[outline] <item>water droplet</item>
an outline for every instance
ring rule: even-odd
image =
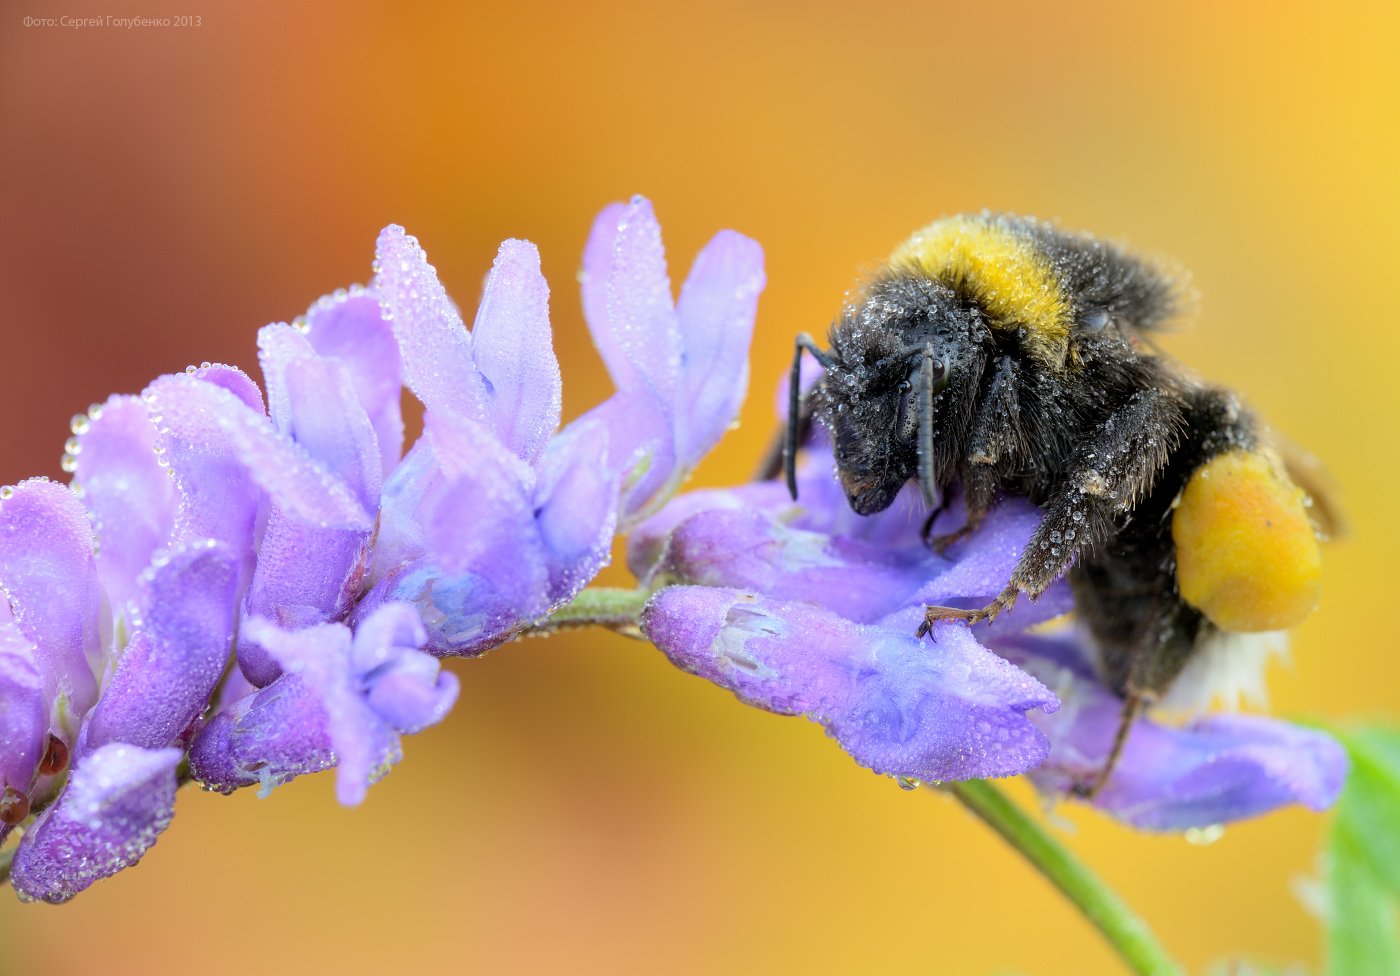
[[[894,777],[896,783],[902,790],[909,791],[917,790],[922,784],[920,780],[912,777],[902,775],[898,775]]]
[[[8,500],[13,498],[15,493],[13,486],[0,487],[0,500]]]
[[[84,434],[90,427],[90,418],[85,414],[75,414],[70,421],[70,429],[74,435],[79,435]]]
[[[1187,842],[1197,846],[1207,846],[1215,843],[1223,837],[1225,832],[1225,825],[1217,823],[1203,827],[1187,829],[1183,834]]]
[[[60,462],[60,466],[63,471],[70,474],[75,472],[78,467],[78,463],[77,458],[70,454],[65,453],[62,457]]]

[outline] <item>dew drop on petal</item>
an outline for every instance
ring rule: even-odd
[[[1188,843],[1198,846],[1207,846],[1215,843],[1223,837],[1225,832],[1225,825],[1218,823],[1203,827],[1187,829],[1184,833],[1184,838]]]

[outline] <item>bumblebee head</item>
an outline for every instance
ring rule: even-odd
[[[814,354],[826,373],[808,399],[813,415],[831,432],[839,477],[851,507],[859,514],[872,514],[888,508],[910,477],[917,477],[926,502],[932,504],[936,487],[959,455],[961,436],[969,423],[991,338],[977,309],[959,300],[950,289],[916,275],[889,275],[877,280],[831,329],[831,350],[823,351],[806,335],[798,337],[791,385],[787,453],[788,485],[796,498],[795,455],[801,411],[799,364],[803,349]]]

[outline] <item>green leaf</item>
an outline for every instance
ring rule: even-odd
[[[1353,768],[1340,801],[1327,858],[1330,909],[1329,970],[1332,976],[1362,976],[1400,973],[1400,927],[1397,923],[1397,909],[1400,905],[1400,731],[1371,728],[1338,734],[1349,750]]]

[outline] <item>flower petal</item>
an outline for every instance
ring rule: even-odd
[[[224,793],[259,783],[266,791],[297,776],[335,767],[336,755],[328,732],[326,714],[318,694],[297,675],[284,674],[269,685],[231,702],[219,711],[197,734],[188,752],[191,775],[209,789]]]
[[[793,600],[816,604],[852,621],[872,623],[902,607],[917,605],[915,595],[930,577],[951,573],[948,562],[926,551],[885,549],[850,539],[790,528],[769,515],[750,509],[729,508],[703,511],[687,519],[673,531],[658,571],[680,580],[701,585],[734,587],[760,593],[777,600]]]
[[[177,497],[174,483],[153,453],[158,433],[149,420],[147,407],[135,396],[114,396],[93,413],[76,439],[79,449],[73,485],[91,516],[97,544],[96,564],[100,580],[116,615],[122,614],[128,601],[135,596],[138,577],[145,570],[156,551],[167,546],[173,529]]]
[[[208,539],[226,543],[251,572],[254,529],[259,496],[255,480],[224,434],[221,414],[263,416],[237,389],[230,389],[231,375],[222,369],[211,376],[168,375],[158,379],[141,394],[159,434],[157,450],[174,475],[179,501],[171,545]]]
[[[428,556],[448,575],[474,574],[492,580],[494,587],[525,619],[532,619],[548,610],[547,575],[542,546],[529,493],[531,486],[522,483],[523,465],[486,430],[462,417],[447,419],[440,413],[430,413],[424,423],[443,467],[444,483],[435,496],[425,503],[422,515]]]
[[[608,453],[605,464],[620,480],[622,521],[626,526],[634,517],[646,515],[653,500],[664,495],[677,477],[676,450],[670,410],[656,399],[654,393],[644,387],[627,392],[619,392],[580,418],[589,423],[601,423],[608,428]]]
[[[459,688],[456,676],[443,670],[437,659],[419,650],[427,638],[417,613],[407,604],[389,603],[370,615],[356,630],[351,649],[352,667],[368,684],[367,701],[379,717],[392,728],[401,733],[417,732],[440,721],[455,703]]]
[[[1116,818],[1142,830],[1173,831],[1207,827],[1257,815],[1294,802],[1318,811],[1332,805],[1341,789],[1347,768],[1346,752],[1329,735],[1261,716],[1220,714],[1201,718],[1181,727],[1170,727],[1145,718],[1134,723],[1115,768],[1091,803]],[[1090,781],[1102,770],[1118,728],[1123,703],[1090,679],[1074,678],[1065,693],[1065,707],[1057,715],[1038,717],[1037,722],[1054,743],[1046,763],[1030,774],[1041,791],[1061,796],[1077,785]]]
[[[447,295],[419,242],[395,224],[382,230],[376,248],[376,277],[374,286],[399,344],[405,380],[419,400],[430,410],[446,410],[484,423],[486,419],[486,392],[473,358],[471,339],[456,308]]]
[[[339,292],[321,299],[311,306],[306,315],[308,339],[321,356],[338,360],[347,370],[360,401],[375,430],[381,458],[381,470],[387,473],[400,458],[403,448],[404,427],[400,406],[402,371],[399,349],[390,323],[384,319],[377,294],[354,285],[348,292]]]
[[[594,341],[620,393],[646,387],[669,412],[675,403],[681,364],[681,335],[673,303],[659,226],[649,201],[639,196],[624,207],[610,206],[596,220],[585,253],[581,280],[584,306]]]
[[[7,785],[27,794],[47,742],[49,715],[40,674],[34,663],[34,647],[12,620],[4,619],[7,613],[0,615],[0,793]],[[0,838],[8,830],[0,824]]]
[[[551,441],[541,461],[534,499],[536,519],[543,547],[549,580],[548,591],[551,605],[560,605],[576,596],[610,560],[612,541],[618,518],[618,480],[616,474],[598,461],[608,454],[608,429],[601,423],[580,420]]]
[[[175,745],[207,706],[227,662],[234,629],[238,565],[228,547],[211,541],[193,544],[157,560],[141,580],[141,611],[134,622],[135,630],[85,728],[80,751],[99,748],[115,741],[153,749]]]
[[[237,547],[251,540],[251,519],[256,510],[256,493],[248,491],[250,479],[267,491],[271,501],[293,519],[324,528],[369,529],[374,520],[348,486],[286,435],[277,431],[267,417],[254,411],[229,392],[198,377],[181,374],[158,378],[148,389],[147,396],[153,397],[176,476],[184,501],[179,529],[185,538],[214,538]]]
[[[1059,702],[1042,684],[979,646],[962,627],[939,626],[936,650],[906,634],[855,624],[811,605],[770,600],[728,588],[672,587],[659,592],[643,611],[642,630],[674,663],[731,690],[745,702],[781,714],[805,714],[822,724],[857,761],[877,772],[933,780],[1014,775],[1043,761],[1050,744],[1025,715],[1029,709],[1055,710]]]
[[[765,285],[762,248],[754,241],[733,231],[720,231],[699,254],[684,285],[676,307],[683,344],[683,363],[677,415],[680,462],[691,468],[715,445],[737,416],[746,393],[748,378],[748,355],[759,296]]]
[[[475,362],[485,384],[488,422],[500,441],[527,462],[536,462],[559,423],[562,402],[560,370],[553,348],[548,309],[549,288],[540,270],[539,254],[532,243],[509,239],[502,243],[487,282],[472,330],[472,344]]]
[[[368,511],[378,507],[382,472],[377,438],[347,370],[338,361],[320,358],[307,338],[287,324],[265,326],[259,333],[260,358],[268,387],[270,415],[276,429],[291,438],[344,483]]]
[[[19,630],[35,647],[34,657],[55,724],[59,722],[59,712],[80,717],[90,708],[97,695],[97,676],[102,670],[98,620],[102,598],[94,559],[91,525],[80,501],[66,486],[43,479],[31,479],[0,491],[0,593],[7,597]],[[70,745],[77,728],[54,724]],[[67,694],[67,708],[60,708],[60,696]]]
[[[21,898],[63,903],[96,882],[137,863],[171,821],[181,750],[173,748],[150,750],[115,742],[87,755],[76,768],[58,804],[43,813],[26,832],[17,848],[12,867],[12,884]]]
[[[243,624],[254,641],[266,648],[289,675],[299,677],[318,699],[325,715],[325,728],[338,768],[336,797],[343,805],[356,805],[362,801],[370,784],[382,777],[401,756],[398,738],[366,702],[352,673],[350,659],[351,629],[339,624],[325,624],[294,631],[286,631],[261,618],[251,618]]]

